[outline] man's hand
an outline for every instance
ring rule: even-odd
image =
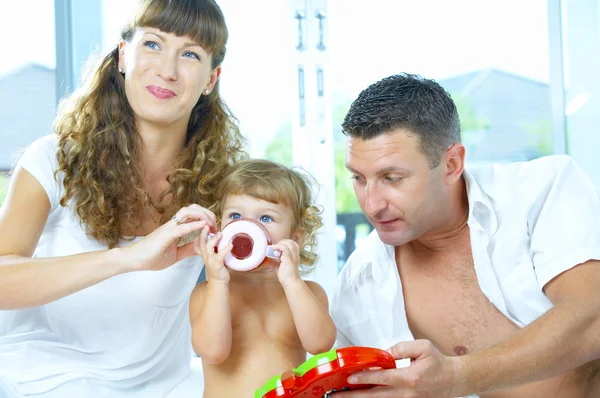
[[[443,356],[428,340],[417,340],[415,341],[397,343],[390,351],[395,359],[411,358],[411,365],[405,368],[359,372],[352,375],[348,380],[350,384],[377,384],[383,386],[365,390],[339,393],[335,394],[336,398],[418,398],[452,398],[456,396],[454,392],[454,386],[458,363],[457,358]]]

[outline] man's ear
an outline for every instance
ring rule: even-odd
[[[442,160],[444,168],[444,179],[446,184],[450,185],[454,183],[459,179],[460,179],[463,173],[465,164],[465,157],[466,151],[464,145],[461,143],[456,143],[447,149],[444,155]]]

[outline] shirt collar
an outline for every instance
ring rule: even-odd
[[[496,232],[498,223],[496,215],[490,197],[483,191],[473,175],[465,170],[463,174],[466,185],[469,207],[468,223],[470,227],[479,229],[492,235]],[[389,267],[396,267],[394,246],[385,244],[380,240],[376,230],[373,230],[368,238],[370,249],[367,254],[371,259],[371,271],[373,279],[376,283],[380,284],[389,277]]]
[[[472,173],[471,173],[464,169],[463,175],[466,185],[469,207],[468,223],[470,227],[479,229],[492,235],[496,232],[498,225],[497,217],[490,197],[484,192]]]
[[[377,231],[373,230],[369,236],[370,244],[370,250],[368,254],[372,257],[371,266],[371,273],[374,280],[377,284],[381,284],[388,276],[390,267],[396,268],[395,255],[395,251],[394,246],[383,243],[379,238]]]

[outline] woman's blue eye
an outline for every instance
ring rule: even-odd
[[[231,219],[236,220],[241,218],[241,215],[238,213],[232,213],[230,216]]]
[[[185,51],[184,56],[189,57],[196,58],[197,60],[201,60],[200,59],[199,55],[193,52],[186,52]]]
[[[272,222],[273,220],[270,216],[264,215],[260,217],[260,221],[266,223]]]
[[[159,49],[159,47],[157,43],[153,41],[147,41],[143,43],[148,47],[152,49]]]

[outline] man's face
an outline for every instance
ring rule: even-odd
[[[352,174],[354,189],[362,211],[377,231],[381,240],[387,244],[399,246],[414,240],[436,227],[439,214],[442,210],[439,201],[444,200],[445,186],[439,166],[434,169],[430,168],[427,158],[420,148],[420,137],[405,129],[397,129],[369,140],[349,136],[347,143],[347,160],[346,165]]]

